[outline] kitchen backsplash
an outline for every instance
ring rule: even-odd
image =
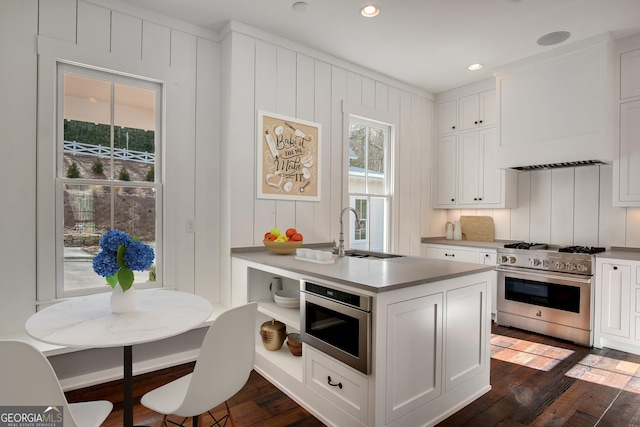
[[[612,165],[605,165],[545,170],[518,172],[518,207],[510,209],[484,209],[438,210],[434,212],[432,236],[444,236],[446,222],[458,220],[461,215],[485,215],[493,217],[495,226],[495,238],[499,240],[519,240],[564,245],[640,247],[640,208],[628,208],[612,207]]]

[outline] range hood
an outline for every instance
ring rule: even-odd
[[[597,160],[584,160],[582,161],[578,161],[564,162],[544,164],[524,166],[520,166],[512,167],[511,169],[522,171],[540,170],[572,167],[585,166],[600,166],[608,163],[603,161]]]
[[[530,170],[595,165],[613,162],[614,97],[613,72],[613,45],[610,35],[606,34],[544,53],[504,67],[496,72],[496,81],[499,139],[497,153],[497,166],[502,169]]]

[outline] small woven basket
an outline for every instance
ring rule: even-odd
[[[269,241],[262,241],[267,249],[276,254],[285,255],[291,254],[295,252],[298,248],[302,246],[302,241],[275,242]]]

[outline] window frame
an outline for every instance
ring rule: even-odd
[[[369,210],[371,203],[370,197],[386,199],[386,215],[388,216],[384,238],[385,251],[393,252],[398,243],[396,238],[398,203],[396,195],[398,190],[397,186],[398,166],[397,146],[399,123],[398,115],[392,113],[360,105],[343,99],[342,107],[343,119],[343,177],[343,206],[354,207],[355,198],[366,198]],[[380,125],[388,128],[387,137],[387,143],[385,147],[385,165],[386,189],[385,194],[367,193],[349,193],[349,153],[350,124],[353,119],[359,123],[363,122]],[[344,246],[351,247],[350,243],[363,242],[362,240],[355,240],[355,231],[349,221],[345,225],[350,228],[347,234],[349,241]],[[370,246],[370,223],[366,241],[367,250]]]
[[[127,75],[110,70],[104,70],[77,64],[72,64],[62,61],[56,61],[55,72],[56,93],[55,98],[55,163],[53,168],[55,185],[54,211],[55,215],[55,231],[54,235],[55,255],[55,288],[54,299],[73,297],[111,291],[106,285],[103,289],[96,287],[89,287],[85,289],[65,289],[64,274],[64,185],[71,183],[79,185],[97,185],[111,188],[112,220],[113,222],[113,189],[118,186],[145,188],[153,188],[155,192],[155,248],[156,282],[135,283],[136,288],[157,288],[163,286],[162,250],[163,198],[163,140],[164,118],[163,110],[165,91],[164,84],[156,80]],[[63,145],[64,141],[64,94],[63,85],[65,72],[108,81],[112,84],[125,84],[155,91],[155,118],[156,128],[154,132],[155,141],[154,182],[120,181],[116,178],[116,172],[112,170],[112,177],[101,179],[65,178]],[[110,144],[113,149],[113,118],[114,98],[111,102]]]

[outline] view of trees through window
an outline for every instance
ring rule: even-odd
[[[64,120],[64,137],[65,141],[75,141],[95,145],[110,146],[110,125],[72,120]],[[114,129],[114,147],[123,149],[153,153],[155,152],[155,132],[151,130],[147,130],[116,126]]]

